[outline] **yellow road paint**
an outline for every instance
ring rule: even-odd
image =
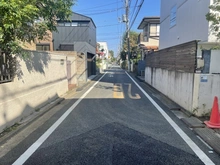
[[[113,98],[122,99],[124,99],[124,94],[122,86],[122,84],[114,84],[113,89]]]

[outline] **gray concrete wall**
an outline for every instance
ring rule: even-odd
[[[152,86],[165,95],[185,109],[190,112],[198,116],[203,116],[208,115],[211,111],[212,106],[214,97],[216,96],[220,99],[220,74],[210,74],[192,73],[188,73],[172,71],[167,70],[158,68],[154,68],[146,67],[145,72],[145,81]]]
[[[145,72],[145,81],[152,86],[165,95],[184,108],[192,112],[193,89],[194,83],[193,85],[194,79],[194,73],[185,73],[173,71],[165,70],[166,69],[154,68],[146,67]]]
[[[220,75],[218,74],[195,74],[194,85],[193,104],[192,111],[199,116],[201,116],[209,114],[211,111],[213,104],[214,97],[217,96],[220,100]]]

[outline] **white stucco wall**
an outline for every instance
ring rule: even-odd
[[[194,74],[192,73],[184,73],[172,71],[170,71],[158,68],[154,68],[146,67],[145,72],[145,81],[149,84],[168,97],[181,106],[187,110],[191,110],[192,108],[193,88],[194,83],[193,85]]]
[[[175,1],[177,0],[170,0],[168,1],[161,1],[161,12],[160,19],[161,17],[160,30],[160,36],[159,49],[161,49],[169,47],[190,41],[194,40],[209,41],[209,24],[205,17],[205,16],[209,11],[210,0],[181,0]],[[170,27],[170,18],[171,10],[175,5],[177,6],[176,15],[176,23],[177,24],[172,27]]]
[[[220,100],[220,75],[216,74],[195,74],[194,87],[193,107],[193,111],[194,111],[196,115],[201,116],[211,112],[211,110],[213,103],[214,97],[217,96]]]

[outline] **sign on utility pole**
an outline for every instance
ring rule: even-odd
[[[128,55],[128,72],[132,71],[131,70],[130,59],[130,47],[129,32],[129,0],[125,0],[126,12],[126,21],[125,19],[126,25],[126,30],[127,38],[128,52],[127,51]]]

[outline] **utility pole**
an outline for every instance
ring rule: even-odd
[[[130,59],[130,47],[129,32],[129,0],[125,0],[126,12],[126,29],[127,39],[128,53],[127,51],[128,55],[128,72],[132,71],[131,70]]]

